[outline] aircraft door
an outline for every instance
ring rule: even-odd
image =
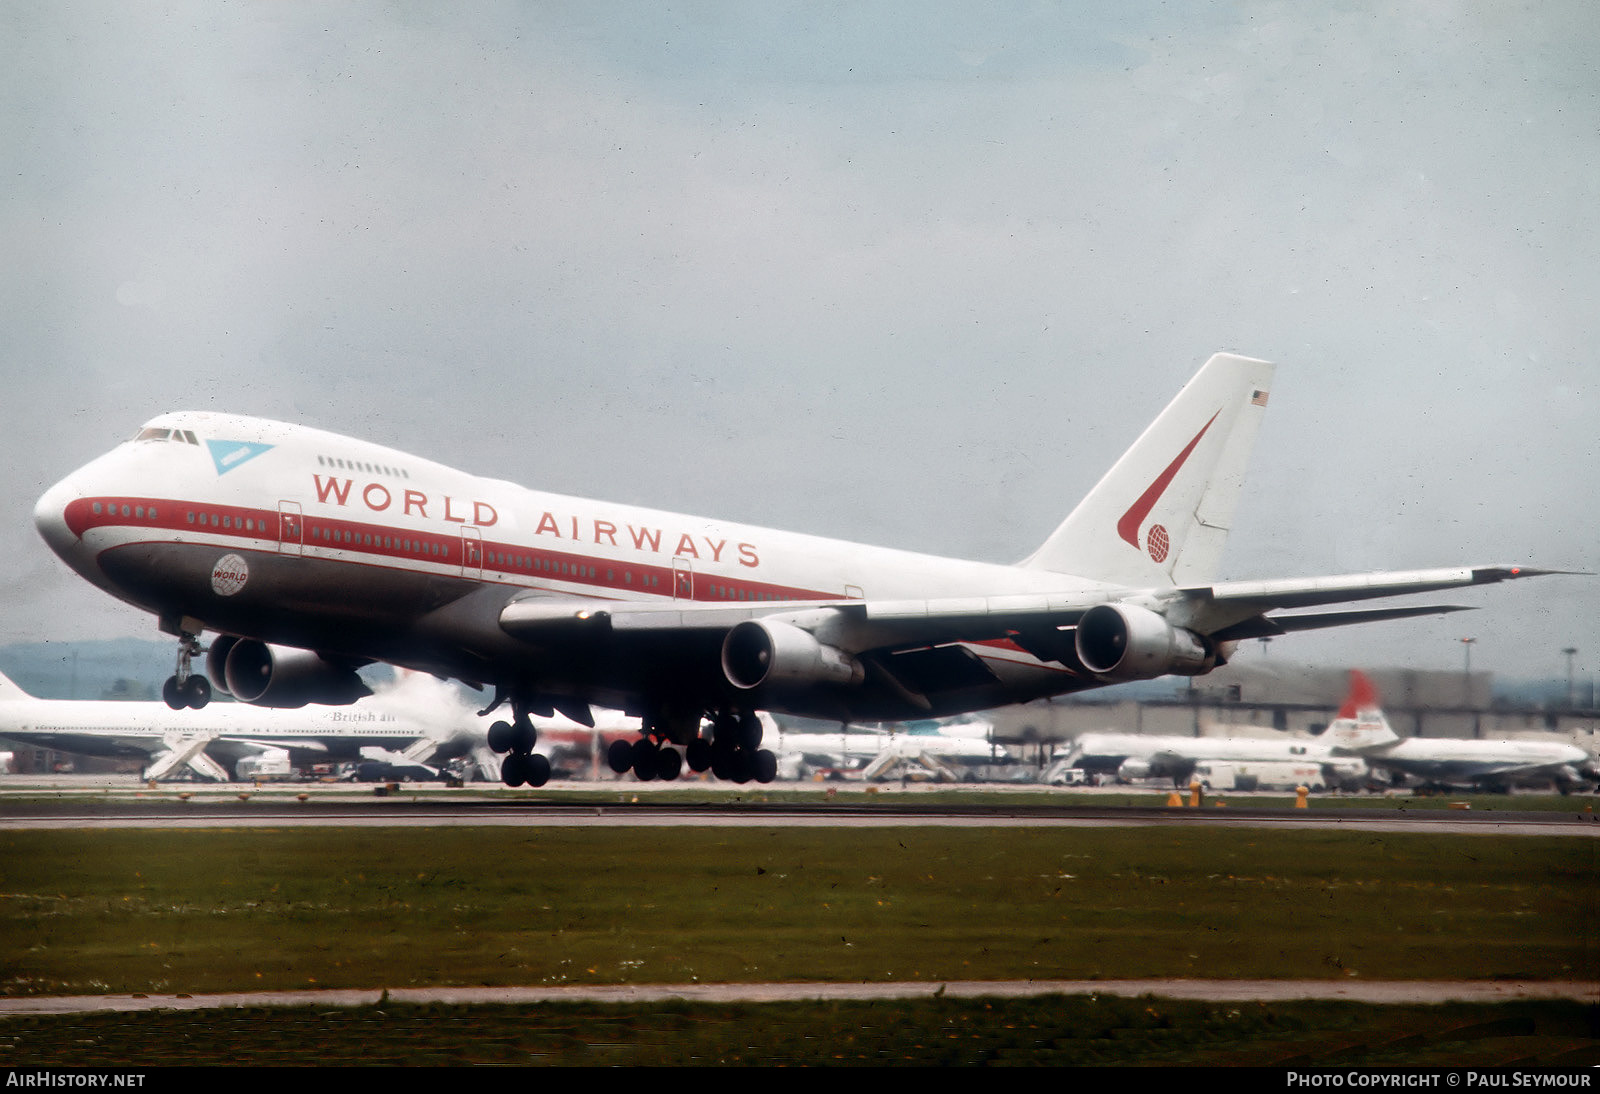
[[[279,501],[279,554],[299,556],[303,553],[303,526],[302,511],[299,503],[291,501]]]
[[[672,559],[673,600],[693,600],[693,573],[691,560],[680,556]]]
[[[461,528],[462,550],[462,576],[474,579],[481,579],[483,575],[483,551],[480,532],[477,528],[464,526]]]

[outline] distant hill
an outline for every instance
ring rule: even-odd
[[[25,691],[38,698],[71,699],[160,700],[162,684],[175,671],[177,640],[122,639],[97,641],[25,643],[0,646],[0,671]],[[389,666],[379,664],[359,670],[368,683],[374,685],[393,676]],[[194,661],[196,671],[205,672],[203,655]]]
[[[0,646],[0,670],[23,690],[37,697],[55,699],[159,699],[161,685],[174,671],[177,647],[175,641],[117,639],[96,641],[28,643]]]

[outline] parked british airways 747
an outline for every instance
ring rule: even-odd
[[[1267,613],[1491,583],[1542,571],[1499,565],[1283,580],[1216,582],[1215,574],[1273,377],[1270,363],[1219,353],[1207,363],[1038,550],[1014,566],[960,561],[534,491],[458,471],[393,449],[297,425],[207,412],[174,412],[151,420],[131,440],[55,484],[38,503],[35,522],[46,541],[76,571],[111,594],[152,613],[179,642],[178,666],[165,691],[170,704],[203,706],[211,687],[190,665],[204,632],[215,632],[206,661],[210,679],[243,701],[273,705],[352,701],[363,689],[355,670],[377,659],[495,689],[485,713],[507,703],[513,718],[490,728],[506,783],[543,783],[549,768],[534,750],[534,718],[557,710],[592,725],[591,703],[641,716],[642,738],[612,745],[613,769],[675,778],[683,763],[727,777],[770,779],[776,763],[760,743],[760,709],[845,721],[888,721],[949,715],[1125,681],[1210,672],[1244,639],[1453,609],[1409,606],[1271,616]]]
[[[1530,783],[1553,784],[1564,794],[1593,782],[1597,774],[1595,758],[1573,744],[1554,741],[1401,737],[1394,732],[1380,707],[1375,687],[1363,672],[1351,670],[1349,693],[1335,720],[1326,729],[1326,740],[1335,756],[1357,756],[1374,768],[1389,772],[1398,783],[1408,777],[1427,783],[1454,786],[1473,786],[1508,792],[1512,786]]]
[[[157,702],[51,700],[34,697],[0,674],[0,738],[50,750],[90,756],[144,759],[141,778],[162,779],[187,774],[220,782],[244,775],[240,765],[275,756],[298,767],[332,761],[365,759],[427,759],[449,746],[465,752],[472,742],[460,740],[463,728],[433,715],[443,708],[433,691],[425,693],[409,680],[351,706],[318,707],[292,712],[218,702],[204,713],[175,713]],[[441,690],[449,686],[428,680],[422,685]]]

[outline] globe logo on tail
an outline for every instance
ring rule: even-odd
[[[1170,546],[1169,534],[1163,525],[1154,523],[1149,530],[1147,536],[1147,550],[1151,558],[1158,564],[1164,562],[1168,555]]]
[[[1120,538],[1138,550],[1138,531],[1145,518],[1149,516],[1164,493],[1221,412],[1219,409],[1205,424],[1193,438],[1162,472],[1157,476],[1117,522],[1116,530]],[[1153,559],[1158,563],[1164,560],[1170,548],[1170,538],[1166,528],[1153,524],[1147,536],[1147,549]]]

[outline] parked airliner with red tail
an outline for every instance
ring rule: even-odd
[[[1326,741],[1335,756],[1359,757],[1372,767],[1390,773],[1398,783],[1408,777],[1427,784],[1477,787],[1508,792],[1513,785],[1553,784],[1564,794],[1592,783],[1600,773],[1595,758],[1576,745],[1552,740],[1476,739],[1401,737],[1393,730],[1382,711],[1374,685],[1362,671],[1351,670],[1349,693],[1335,720],[1326,727]]]
[[[759,745],[761,709],[846,721],[889,721],[947,715],[1133,680],[1209,673],[1241,639],[1458,609],[1410,606],[1268,616],[1274,612],[1483,584],[1543,572],[1503,565],[1220,584],[1214,580],[1274,371],[1269,363],[1221,353],[1206,364],[1039,549],[1015,566],[960,561],[533,491],[313,428],[217,413],[175,412],[152,419],[132,439],[53,486],[38,503],[35,522],[46,541],[76,571],[111,594],[157,615],[162,630],[179,638],[178,666],[165,691],[172,706],[204,706],[212,685],[190,666],[204,632],[214,632],[206,662],[210,680],[243,701],[272,705],[352,701],[366,690],[356,670],[379,660],[495,689],[484,713],[508,703],[513,719],[490,728],[509,785],[546,779],[532,718],[556,711],[592,725],[591,703],[642,717],[642,738],[612,746],[613,769],[672,779],[683,765],[737,779],[771,779],[776,760]]]

